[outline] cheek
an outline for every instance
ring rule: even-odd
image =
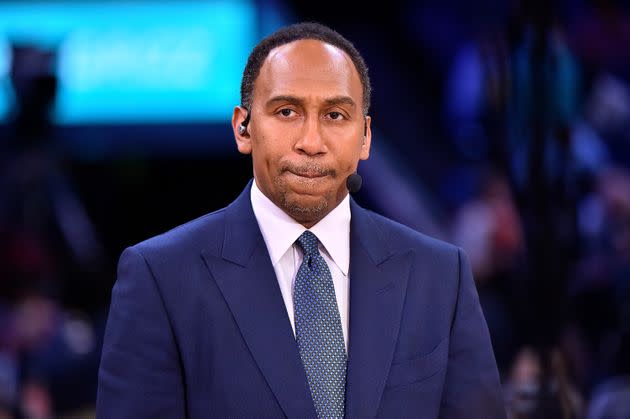
[[[337,150],[337,152],[340,157],[341,166],[345,169],[349,170],[353,170],[356,166],[358,161],[362,158],[364,147],[362,147],[362,139],[359,140],[353,139],[348,141],[343,149]]]
[[[279,142],[275,142],[266,138],[263,138],[256,142],[253,148],[252,156],[259,168],[264,170],[267,172],[273,172],[277,171],[280,162],[284,154],[278,147]]]

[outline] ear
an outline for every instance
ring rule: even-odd
[[[360,157],[359,155],[360,160],[367,160],[369,157],[371,142],[371,116],[365,116],[365,120],[364,135],[361,147]]]
[[[236,106],[233,111],[232,122],[233,131],[238,150],[241,154],[251,154],[252,148],[250,135],[248,131],[245,131],[243,134],[239,133],[239,127],[247,117],[248,112],[244,107],[240,106]]]

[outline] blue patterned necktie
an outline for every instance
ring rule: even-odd
[[[303,251],[304,258],[296,276],[294,288],[294,302],[296,338],[301,357],[306,373],[313,401],[319,418],[343,418],[344,412],[347,359],[341,323],[331,273],[325,261],[318,250],[318,239],[311,231],[305,231],[296,241]]]

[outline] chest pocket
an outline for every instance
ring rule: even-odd
[[[405,361],[392,364],[386,385],[386,387],[390,388],[418,382],[429,378],[446,367],[446,363],[448,354],[448,339],[444,338],[440,342],[431,352]]]

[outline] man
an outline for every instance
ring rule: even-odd
[[[369,157],[371,138],[369,107],[370,85],[364,60],[346,38],[326,27],[308,23],[283,28],[254,47],[245,69],[241,89],[242,105],[235,108],[232,123],[239,152],[252,155],[254,179],[230,206],[127,249],[121,257],[117,282],[114,287],[99,377],[97,416],[104,418],[310,417],[345,417],[504,418],[497,371],[487,330],[466,259],[459,249],[432,239],[359,207],[348,195],[347,180],[357,169],[358,161]]]

